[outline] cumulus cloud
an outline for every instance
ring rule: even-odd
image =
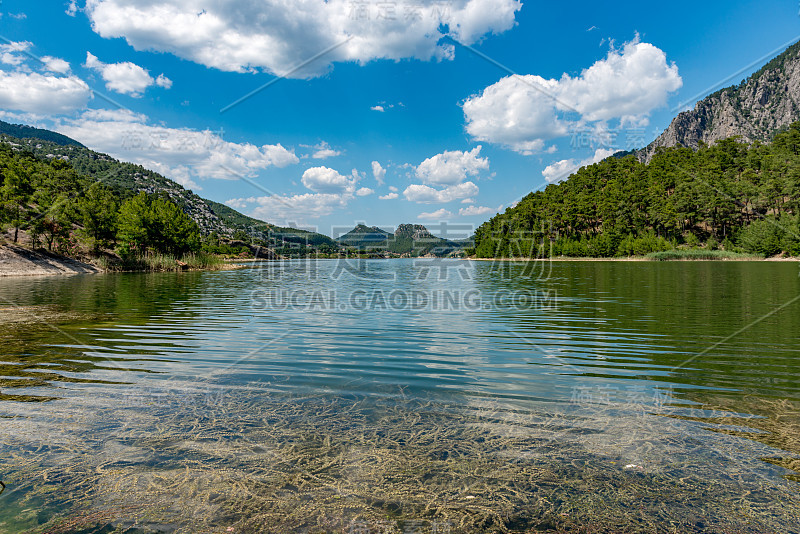
[[[496,210],[488,207],[471,205],[465,208],[460,208],[458,212],[459,216],[471,216],[484,215],[496,212]]]
[[[538,76],[514,76],[507,77],[488,87],[480,95],[472,96],[462,105],[466,120],[466,130],[475,140],[503,145],[525,155],[544,150],[546,140],[567,134],[567,122],[558,118],[552,95],[556,93],[558,88],[558,80],[546,80]]]
[[[78,119],[66,119],[58,122],[56,130],[75,139],[92,148],[126,161],[131,161],[156,171],[188,187],[196,187],[195,178],[237,179],[242,176],[253,177],[261,170],[271,167],[283,167],[300,162],[293,151],[285,148],[280,144],[257,146],[250,143],[234,143],[223,140],[219,134],[208,130],[204,131],[150,125],[146,116],[128,111],[87,110]]]
[[[40,59],[44,65],[45,70],[52,73],[63,74],[67,74],[70,72],[71,68],[69,63],[63,59],[50,56],[45,56]]]
[[[27,58],[22,54],[31,48],[32,43],[28,41],[18,41],[16,42],[8,42],[10,43],[0,45],[0,63],[16,66],[21,65]]]
[[[470,151],[445,151],[426,159],[417,166],[406,165],[414,169],[415,176],[424,184],[411,184],[402,192],[406,199],[413,202],[422,203],[446,203],[456,200],[470,199],[480,191],[473,181],[464,181],[469,177],[477,176],[481,170],[489,169],[489,159],[480,157],[481,145]]]
[[[372,167],[372,172],[375,179],[379,185],[383,185],[386,174],[386,169],[384,169],[378,161],[372,161],[371,165]]]
[[[372,189],[365,187],[357,188],[357,183],[361,176],[357,170],[353,169],[350,175],[344,175],[331,168],[321,166],[307,169],[302,176],[301,181],[304,186],[312,191],[312,193],[289,195],[274,194],[260,197],[238,198],[231,199],[225,202],[228,206],[244,210],[251,208],[250,215],[261,219],[284,224],[312,220],[346,208],[349,202],[357,196],[365,196],[375,193]]]
[[[448,219],[453,217],[453,214],[449,211],[443,208],[432,212],[423,212],[418,215],[418,219],[423,220],[443,220]]]
[[[380,1],[318,0],[242,2],[238,0],[207,0],[199,10],[195,1],[182,0],[87,0],[85,10],[96,33],[106,38],[125,38],[134,49],[167,52],[209,67],[234,72],[262,70],[298,78],[306,78],[324,74],[333,63],[342,61],[364,63],[378,59],[451,59],[455,52],[454,46],[444,41],[442,37],[451,37],[466,44],[475,43],[487,34],[498,34],[514,27],[516,14],[522,7],[520,0],[452,0],[448,2],[422,2],[415,4],[413,16],[407,16],[398,5]],[[324,49],[329,51],[302,69],[291,69]]]
[[[169,89],[172,87],[173,83],[171,79],[167,78],[164,74],[160,74],[155,81],[155,85],[156,85],[165,89]]]
[[[470,151],[446,151],[426,159],[415,168],[415,175],[426,184],[437,185],[450,185],[457,184],[463,181],[469,176],[477,176],[481,170],[489,168],[489,158],[480,158],[479,155],[482,148],[480,145]]]
[[[559,80],[543,78],[535,75],[509,76],[488,87],[480,94],[471,96],[463,104],[467,132],[476,140],[500,144],[525,155],[545,150],[547,141],[565,135],[570,127],[580,123],[615,120],[625,123],[645,124],[652,110],[665,105],[669,95],[683,85],[675,63],[669,64],[663,51],[651,44],[639,41],[639,36],[619,49],[612,48],[604,59],[598,61],[575,77],[564,74]]]
[[[374,111],[383,112],[385,111],[385,108],[381,105],[377,105],[370,107],[370,110]]]
[[[105,83],[106,89],[136,97],[140,97],[148,87],[155,85],[169,89],[173,82],[161,74],[157,79],[153,79],[147,70],[131,62],[104,63],[88,51],[84,67],[94,70],[100,74]]]
[[[614,154],[616,151],[612,149],[597,149],[593,156],[581,161],[577,161],[573,159],[562,160],[554,163],[546,167],[542,172],[542,174],[548,183],[556,183],[565,179],[570,175],[582,167],[599,162]]]
[[[323,141],[318,144],[313,146],[314,151],[312,154],[312,158],[317,159],[324,159],[338,156],[342,154],[342,152],[338,150],[332,149],[328,143]]]
[[[560,96],[566,104],[578,111],[586,121],[599,121],[619,118],[624,121],[636,121],[647,115],[654,109],[666,105],[668,95],[682,87],[682,80],[674,63],[668,65],[665,52],[651,44],[640,42],[638,38],[625,44],[621,50],[612,49],[604,60],[598,61],[574,79],[565,74],[560,83],[561,87]]]
[[[257,218],[283,225],[311,220],[321,217],[346,208],[348,203],[353,197],[349,195],[309,193],[296,195],[270,195],[266,196],[234,199],[229,200],[224,203],[236,209],[246,209],[251,206],[250,215]]]
[[[404,190],[403,194],[407,200],[414,202],[431,204],[436,203],[447,203],[453,201],[478,195],[479,189],[473,182],[469,181],[459,184],[448,186],[443,189],[435,189],[429,186],[420,184],[414,184],[410,185]]]
[[[0,71],[0,108],[31,113],[40,115],[63,114],[69,113],[79,109],[85,108],[91,96],[91,91],[88,85],[82,80],[74,76],[63,77],[37,73]]]
[[[378,197],[379,199],[384,200],[391,200],[396,199],[400,196],[395,192],[390,192],[390,193]]]
[[[309,189],[318,193],[335,194],[354,193],[356,189],[356,183],[358,179],[357,173],[354,171],[351,176],[346,176],[341,174],[335,170],[327,167],[322,166],[307,169],[304,173],[301,180],[302,184]]]

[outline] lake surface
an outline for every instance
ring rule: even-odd
[[[235,271],[0,279],[0,476],[7,486],[0,496],[0,532],[653,532],[800,533],[800,271],[796,263],[698,262],[559,262],[528,264],[411,259],[270,262]]]

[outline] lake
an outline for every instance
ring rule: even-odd
[[[0,280],[0,476],[7,487],[0,496],[0,532],[377,532],[800,532],[800,269],[791,262],[577,262],[499,263],[433,259],[377,260],[273,261],[234,271],[149,274],[113,274]]]

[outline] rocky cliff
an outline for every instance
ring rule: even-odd
[[[641,161],[648,161],[659,147],[684,146],[696,149],[700,143],[712,144],[719,140],[736,136],[747,142],[761,141],[768,142],[775,134],[794,122],[800,120],[800,41],[790,47],[740,84],[717,91],[697,103],[693,110],[681,112],[658,138],[645,148],[635,152]]]

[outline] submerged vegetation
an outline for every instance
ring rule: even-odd
[[[611,158],[581,169],[563,182],[529,194],[513,207],[480,226],[476,233],[473,253],[479,257],[526,257],[537,256],[610,257],[642,255],[680,249],[721,250],[767,256],[783,253],[800,256],[800,124],[796,123],[786,131],[777,134],[771,144],[754,143],[751,147],[733,138],[694,150],[687,148],[660,149],[647,165],[633,157]]]
[[[580,414],[524,413],[491,403],[461,411],[421,400],[334,399],[317,397],[265,398],[253,390],[241,394],[213,387],[207,391],[172,389],[169,396],[131,398],[121,406],[102,403],[75,408],[76,423],[89,429],[95,418],[115,422],[115,441],[81,450],[71,440],[53,442],[35,459],[13,449],[15,439],[40,440],[24,433],[11,438],[3,466],[17,492],[0,515],[28,527],[30,532],[151,532],[147,527],[169,524],[178,532],[309,532],[388,532],[514,533],[543,532],[641,533],[660,532],[666,523],[676,532],[782,532],[800,506],[798,497],[779,486],[754,481],[748,465],[725,465],[727,476],[719,477],[720,464],[732,453],[720,440],[715,454],[703,459],[693,456],[695,447],[694,423],[650,414],[621,418],[615,405]],[[622,451],[649,445],[646,467],[628,464]],[[598,453],[606,433],[615,440],[613,450]],[[41,501],[59,503],[59,511],[37,507]]]

